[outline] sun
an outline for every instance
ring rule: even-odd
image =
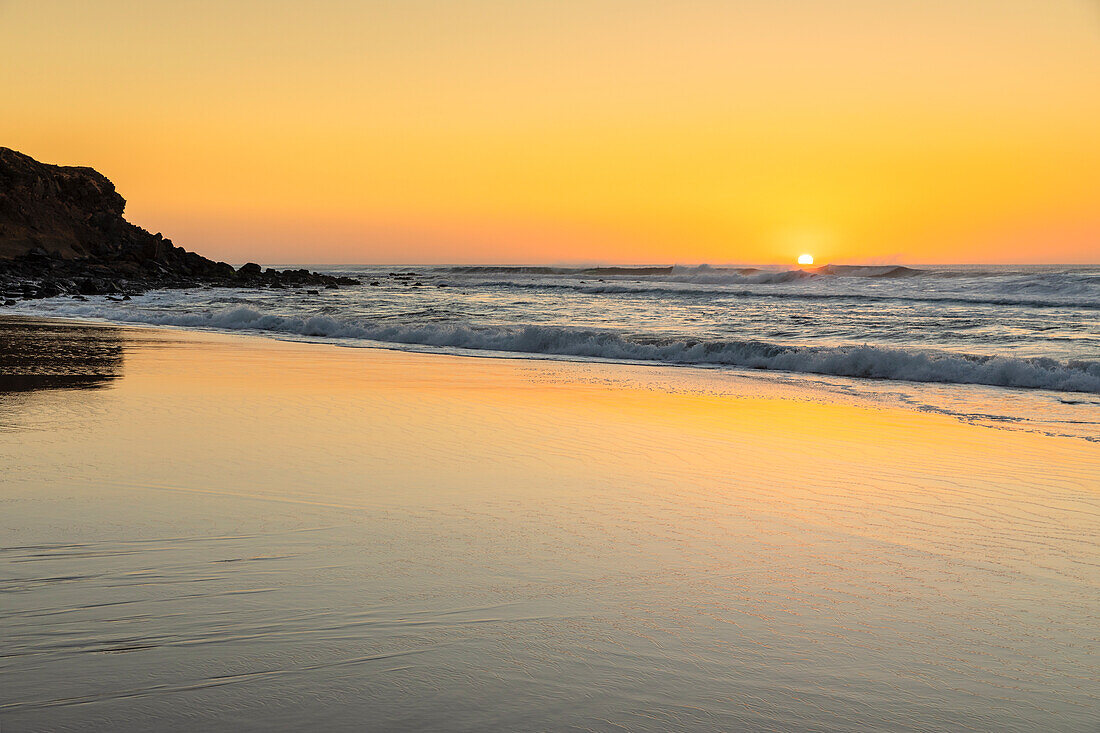
[[[814,259],[812,255],[808,254],[801,254],[797,259],[797,263],[800,265],[810,265],[814,264]]]

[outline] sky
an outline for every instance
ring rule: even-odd
[[[127,201],[128,219],[204,255],[236,263],[791,263],[805,251],[822,263],[1100,263],[1100,0],[458,0],[75,2],[0,0],[0,143],[49,163],[92,166],[112,179]]]

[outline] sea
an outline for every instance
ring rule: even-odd
[[[1033,431],[1100,442],[1100,266],[828,266],[802,269],[737,266],[370,266],[304,265],[313,270],[361,279],[362,287],[268,290],[211,288],[154,291],[125,300],[100,296],[24,302],[6,312],[254,334],[283,339],[318,341],[346,346],[440,352],[470,356],[617,362],[731,371],[934,412],[999,429]]]

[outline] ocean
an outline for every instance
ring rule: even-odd
[[[640,363],[747,372],[764,379],[799,382],[814,387],[948,415],[992,427],[1100,440],[1100,266],[828,266],[811,270],[712,266],[590,267],[438,266],[434,267],[310,266],[314,270],[360,278],[364,286],[321,291],[204,289],[155,291],[120,302],[98,296],[82,301],[64,297],[19,304],[7,312],[259,334],[282,339],[321,341],[343,345],[486,356]]]

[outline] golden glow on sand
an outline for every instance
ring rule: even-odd
[[[488,0],[391,2],[233,3],[36,2],[0,1],[0,84],[5,91],[0,142],[47,162],[92,165],[110,177],[128,200],[130,219],[205,254],[232,261],[305,262],[790,262],[784,233],[809,222],[835,239],[812,249],[821,262],[1088,262],[1097,260],[1100,218],[1094,192],[1100,189],[1100,23],[1094,3],[1078,0],[972,0],[966,3],[826,0],[822,2],[562,3]]]

